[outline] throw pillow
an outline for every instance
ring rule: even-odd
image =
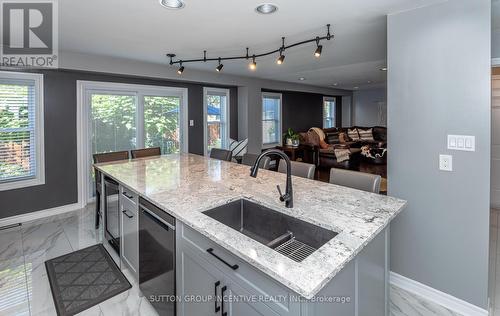
[[[320,140],[319,145],[321,149],[328,149],[328,145],[324,140]]]
[[[354,129],[348,129],[348,134],[349,138],[355,141],[360,140],[360,139],[359,135],[358,130],[357,128],[352,128]]]
[[[374,141],[373,133],[373,129],[371,128],[367,129],[358,129],[358,132],[361,140],[368,141]]]
[[[234,157],[238,157],[242,156],[247,152],[248,138],[240,141],[229,139],[230,143],[229,148],[230,151],[232,151],[232,156]]]
[[[326,133],[326,142],[329,144],[335,144],[340,142],[339,136],[339,132],[330,132]]]
[[[340,134],[339,132],[339,142],[342,143],[346,143],[350,141],[349,137],[348,136],[345,132],[341,132]]]

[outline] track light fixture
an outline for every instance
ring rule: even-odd
[[[279,66],[280,65],[283,64],[285,57],[286,56],[282,54],[281,53],[279,57],[276,62]]]
[[[223,66],[223,64],[221,64],[221,59],[219,56],[219,63],[217,67],[216,66],[216,71],[219,72],[222,70]]]
[[[185,68],[184,67],[182,64],[182,62],[180,62],[180,66],[178,70],[177,71],[178,74],[181,75],[182,75],[182,72],[183,74]]]
[[[322,45],[318,44],[320,43],[320,40],[318,36],[316,39],[316,41],[317,47],[314,53],[314,55],[317,59],[318,58],[321,56],[322,50]]]
[[[249,69],[252,70],[256,70],[257,66],[257,64],[255,60],[255,55],[253,55],[252,60],[252,61],[249,65]]]
[[[218,61],[218,66],[215,68],[217,72],[220,72],[224,66],[220,61],[227,60],[238,60],[245,59],[247,60],[252,59],[248,66],[250,70],[256,70],[257,66],[256,59],[262,57],[274,54],[279,53],[276,63],[280,65],[284,63],[285,56],[284,52],[288,49],[314,42],[316,43],[316,49],[313,55],[317,58],[321,57],[323,47],[320,43],[324,40],[331,40],[334,36],[330,32],[330,24],[327,24],[327,33],[325,36],[317,37],[311,39],[298,42],[285,46],[285,38],[282,36],[282,45],[277,49],[271,51],[258,54],[249,55],[249,47],[246,48],[246,54],[242,56],[236,56],[212,58],[207,58],[206,49],[203,53],[203,58],[180,60],[173,60],[177,56],[174,54],[167,54],[170,60],[168,64],[172,65],[179,64],[178,74],[182,74],[184,70],[183,62],[184,63],[207,62]]]
[[[279,54],[280,54],[276,62],[279,65],[283,64],[285,57],[284,53],[285,47],[284,43],[285,37],[282,37],[282,45],[280,49],[279,50]]]

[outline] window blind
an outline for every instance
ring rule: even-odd
[[[0,78],[0,183],[35,178],[37,169],[36,162],[36,140],[35,135],[36,125],[36,97],[35,80],[2,79]]]
[[[278,95],[271,95],[267,94],[263,96],[263,104],[262,108],[263,112],[262,116],[263,138],[263,144],[274,144],[280,142],[281,134],[281,116],[280,109],[281,97]]]

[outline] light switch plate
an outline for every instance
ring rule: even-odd
[[[475,136],[459,135],[448,135],[447,144],[447,148],[451,150],[470,151],[475,151]]]
[[[194,126],[194,120],[189,120],[189,126],[192,126],[190,127]]]
[[[443,171],[451,171],[453,170],[452,161],[452,156],[450,155],[440,155],[439,158],[439,169]]]

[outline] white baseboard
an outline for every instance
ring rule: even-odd
[[[46,217],[63,214],[64,213],[74,211],[82,208],[81,203],[75,203],[52,208],[28,213],[0,219],[0,227],[14,224],[23,223],[34,220],[40,219]]]
[[[462,315],[473,316],[488,316],[488,311],[451,295],[440,291],[421,283],[403,276],[391,271],[390,274],[390,283],[404,290],[414,294],[434,303],[438,304],[450,310]]]

